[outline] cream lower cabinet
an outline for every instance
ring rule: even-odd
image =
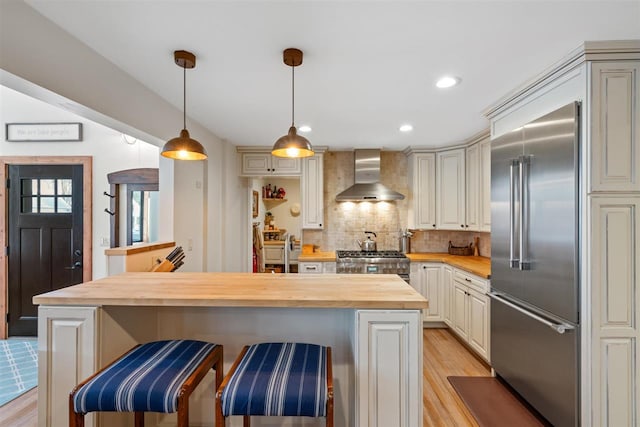
[[[355,425],[373,427],[417,427],[423,425],[422,413],[423,409],[422,398],[423,381],[422,368],[422,352],[423,338],[419,312],[408,310],[357,310],[356,315],[356,333],[358,338],[354,352],[356,361],[355,392],[357,407]]]
[[[79,383],[93,374],[98,366],[98,336],[94,335],[100,322],[97,307],[60,307],[51,306],[38,308],[38,418],[40,427],[55,427],[68,424],[68,414],[69,410],[68,393]],[[85,420],[85,426],[90,427],[94,425],[94,414],[88,414]],[[49,393],[51,389],[66,390],[66,393]]]
[[[445,323],[450,327],[452,327],[452,304],[453,282],[453,267],[446,264],[442,266],[442,285],[443,315],[443,319]]]
[[[430,322],[439,322],[443,321],[443,309],[442,286],[442,263],[411,263],[410,280],[412,286],[422,295],[429,300],[429,308],[423,310],[423,320],[425,323]]]
[[[488,281],[463,271],[453,268],[453,282],[450,288],[450,293],[445,299],[450,298],[450,327],[462,340],[467,342],[472,349],[485,360],[490,361],[489,347],[490,343],[490,305],[489,298],[486,294],[489,285]]]
[[[640,315],[640,274],[638,268],[640,264],[640,196],[630,197],[620,196],[590,196],[591,218],[591,254],[592,290],[590,301],[592,316],[592,373],[592,426],[638,426],[640,422],[638,411],[640,407],[640,352],[638,347],[640,340],[640,327],[637,322]]]
[[[336,274],[336,262],[298,262],[298,274]]]

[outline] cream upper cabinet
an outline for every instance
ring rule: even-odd
[[[437,186],[436,221],[438,229],[465,230],[465,149],[446,150],[436,154],[437,173],[436,188]]]
[[[636,62],[591,62],[591,148],[592,152],[590,157],[592,173],[590,177],[591,192],[627,191],[640,191],[640,130],[637,126],[640,122],[640,63]]]
[[[409,216],[408,227],[414,229],[436,229],[436,174],[435,153],[415,153],[409,156],[409,179],[412,199],[409,204]]]
[[[479,144],[476,143],[466,148],[465,157],[465,161],[466,171],[465,175],[466,185],[466,212],[465,229],[468,230],[478,231],[480,228],[480,219],[482,195],[481,192],[481,178],[480,149]]]
[[[302,209],[302,229],[323,229],[323,216],[324,212],[323,207],[324,202],[323,159],[323,153],[317,153],[313,156],[302,159],[301,189]]]
[[[297,158],[284,158],[273,156],[268,152],[246,152],[241,153],[242,163],[241,175],[246,176],[267,176],[271,175],[278,176],[300,176],[301,172],[301,159]]]
[[[479,231],[491,232],[491,141],[489,135],[486,138],[479,142],[480,160],[480,189],[479,208],[480,224]]]

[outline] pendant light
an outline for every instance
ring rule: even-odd
[[[307,139],[297,134],[294,118],[295,112],[294,93],[295,95],[294,73],[295,67],[302,64],[303,54],[301,50],[294,48],[288,48],[283,51],[283,59],[284,63],[292,68],[292,123],[287,135],[280,137],[273,146],[271,154],[278,157],[288,157],[296,158],[313,156],[314,152],[310,143]]]
[[[172,139],[165,143],[160,154],[165,157],[180,160],[203,160],[207,158],[206,152],[203,146],[197,141],[191,138],[186,127],[186,68],[191,69],[195,67],[196,59],[195,55],[190,52],[182,50],[174,51],[174,59],[176,64],[183,68],[183,128],[180,133],[180,136]]]

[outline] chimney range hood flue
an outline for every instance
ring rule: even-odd
[[[336,196],[336,201],[340,202],[347,201],[357,202],[362,201],[385,201],[402,200],[405,196],[388,188],[380,182],[380,150],[376,149],[363,149],[354,151],[355,175],[355,181],[354,185],[348,188]]]

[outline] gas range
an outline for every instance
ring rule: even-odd
[[[409,280],[410,260],[402,253],[398,251],[357,251],[339,250],[335,252],[337,256],[336,269],[336,273],[349,274],[398,274],[408,282]]]

